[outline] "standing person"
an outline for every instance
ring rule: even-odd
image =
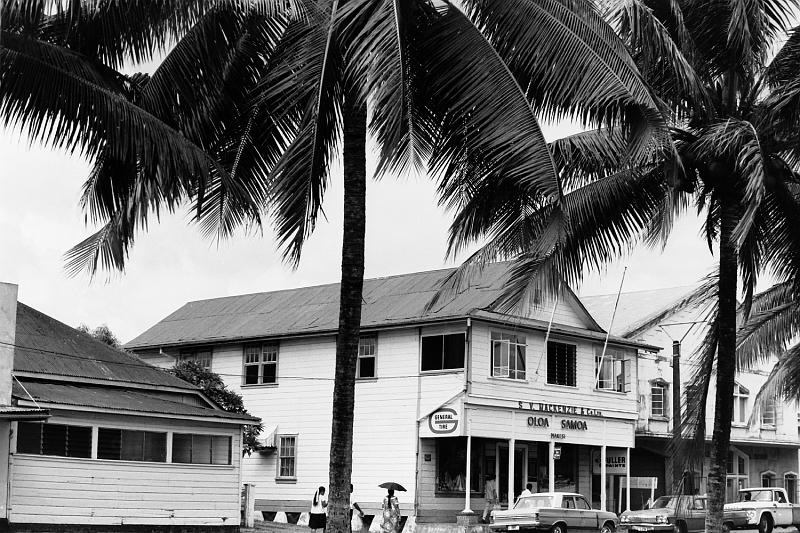
[[[490,523],[488,518],[492,509],[497,505],[498,499],[498,495],[494,475],[489,474],[487,477],[485,484],[484,492],[485,504],[482,519],[484,523]]]
[[[357,511],[360,519],[363,519],[364,514],[357,502],[352,501],[351,497],[350,506],[350,514],[349,512],[350,520],[350,533],[354,532],[352,526],[353,521],[353,517],[354,509]],[[352,494],[353,490],[353,486],[351,482],[350,487],[350,493]],[[363,522],[359,521],[361,523],[363,529]]]
[[[397,533],[400,520],[399,500],[394,495],[394,490],[390,488],[387,492],[387,496],[383,498],[382,509],[382,518],[380,526],[383,533]]]
[[[322,529],[324,533],[326,527],[327,517],[326,512],[327,500],[325,487],[320,486],[315,493],[312,502],[309,521],[309,527],[316,532],[317,529]]]

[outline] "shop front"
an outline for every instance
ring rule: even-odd
[[[576,492],[584,495],[597,508],[617,511],[629,501],[630,451],[634,443],[635,413],[599,410],[595,407],[533,402],[514,402],[468,398],[458,407],[451,406],[432,414],[420,431],[420,462],[418,520],[424,521],[427,514],[441,522],[457,513],[481,512],[485,506],[484,490],[487,479],[494,478],[502,508],[508,508],[530,483],[533,492]]]

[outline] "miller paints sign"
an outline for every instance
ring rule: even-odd
[[[429,427],[432,432],[438,434],[447,434],[455,432],[458,426],[459,420],[459,415],[454,409],[446,408],[440,408],[429,416]]]

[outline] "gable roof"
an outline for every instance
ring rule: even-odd
[[[644,324],[671,307],[676,304],[688,294],[697,288],[696,285],[626,292],[621,293],[611,332],[612,335],[627,337],[635,332]],[[592,296],[582,296],[581,300],[587,309],[605,329],[609,327],[614,309],[617,293]]]
[[[315,333],[335,332],[338,327],[339,297],[339,283],[189,302],[126,344],[126,348],[139,349],[242,340],[249,339]],[[364,280],[364,285],[361,327],[368,328],[402,325],[468,317],[478,310],[491,310],[504,291],[510,262],[488,264],[471,280],[470,286],[425,313],[425,308],[444,280],[455,269],[445,269]],[[573,308],[583,318],[589,329],[602,330],[589,313],[572,297]]]
[[[177,388],[193,392],[198,391],[197,387],[143,361],[133,355],[107,345],[95,339],[90,335],[77,330],[20,302],[17,304],[16,325],[16,334],[13,371],[46,376],[58,376],[124,383]]]

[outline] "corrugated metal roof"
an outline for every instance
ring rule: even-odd
[[[2,405],[0,408],[0,419],[5,420],[43,420],[49,418],[50,415],[48,410],[45,409]]]
[[[692,285],[639,291],[625,292],[621,294],[611,333],[620,336],[624,337],[655,316],[678,302],[698,286]],[[616,301],[617,293],[593,296],[582,296],[581,300],[587,309],[603,328],[608,329]]]
[[[325,285],[189,302],[128,343],[126,347],[134,349],[215,342],[264,337],[335,331],[338,326],[339,296],[339,284]],[[362,327],[367,328],[469,316],[475,309],[490,309],[503,293],[510,263],[495,263],[486,266],[471,282],[470,286],[429,312],[425,312],[425,308],[444,280],[454,269],[447,269],[365,280],[363,294]],[[592,323],[592,318],[587,316],[587,322]]]
[[[197,417],[242,420],[246,422],[258,420],[257,418],[170,400],[151,392],[139,389],[129,389],[84,385],[78,385],[22,380],[25,390],[15,382],[12,391],[12,396],[20,400],[30,401],[28,392],[38,403],[108,409],[130,412],[161,414],[175,416]]]
[[[142,361],[135,356],[107,345],[20,302],[17,307],[16,335],[14,357],[14,371],[51,375],[97,379],[110,381],[172,387],[191,390],[198,390],[194,386],[164,371]]]

